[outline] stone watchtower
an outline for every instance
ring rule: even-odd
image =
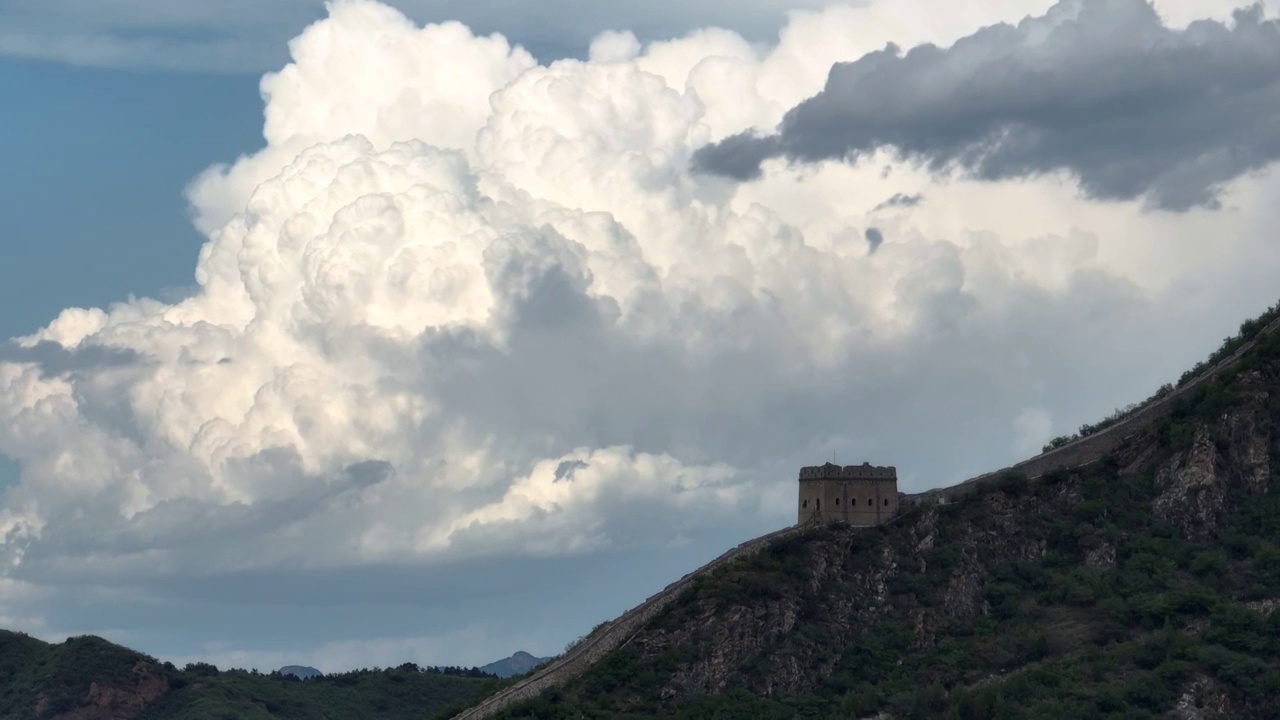
[[[801,468],[799,477],[798,523],[839,521],[858,526],[873,526],[885,522],[897,512],[899,503],[896,470],[894,466],[881,467],[868,464],[843,467],[830,463]]]

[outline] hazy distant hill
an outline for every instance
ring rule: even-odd
[[[322,675],[323,673],[317,669],[309,666],[288,665],[280,668],[278,672],[283,675],[291,675],[304,680]]]
[[[1280,718],[1280,368],[1280,334],[1257,334],[1264,322],[1250,321],[1223,348],[1231,352],[1256,335],[1258,342],[1240,360],[1176,401],[1171,415],[1139,428],[1100,461],[1033,479],[1013,474],[995,476],[943,504],[924,502],[877,529],[825,525],[779,540],[760,553],[703,575],[620,648],[605,655],[581,676],[491,717],[551,719],[562,718],[1070,718]],[[1278,307],[1261,320],[1280,318]],[[1226,356],[1221,350],[1204,367]]]
[[[509,657],[481,667],[482,671],[487,672],[502,678],[506,678],[525,673],[548,660],[548,658],[540,658],[523,651],[518,651]]]
[[[500,681],[475,669],[423,669],[409,663],[393,669],[322,675],[303,681],[292,675],[219,670],[210,664],[190,664],[183,670],[94,636],[72,638],[60,644],[49,644],[19,633],[0,631],[0,720],[201,720],[229,718],[252,720],[369,719],[400,720],[428,718],[445,708],[477,699],[492,691]]]

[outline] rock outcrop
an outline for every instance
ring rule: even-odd
[[[94,682],[90,684],[87,703],[74,709],[55,715],[53,720],[132,720],[137,717],[153,702],[165,694],[169,689],[168,679],[150,662],[140,660],[134,665],[132,682],[121,686]],[[40,714],[39,705],[36,712]]]
[[[1200,539],[1211,536],[1217,528],[1217,514],[1221,509],[1224,493],[1218,452],[1208,428],[1202,427],[1196,429],[1191,447],[1177,454],[1158,470],[1155,476],[1155,486],[1160,493],[1152,503],[1153,512],[1158,516],[1178,526],[1187,537]]]

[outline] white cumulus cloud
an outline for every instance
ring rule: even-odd
[[[696,148],[751,128],[767,130],[793,105],[822,87],[831,63],[877,48],[885,32],[945,40],[946,24],[910,25],[895,4],[797,15],[770,49],[719,29],[646,45],[624,31],[598,37],[587,58],[542,65],[500,36],[478,36],[459,23],[418,26],[392,8],[365,0],[343,0],[290,44],[293,62],[263,79],[266,147],[202,174],[188,188],[197,224],[208,236],[195,271],[198,291],[176,304],[136,299],[104,309],[67,309],[40,332],[0,347],[0,452],[21,463],[21,478],[0,503],[0,566],[15,582],[127,584],[217,574],[394,564],[428,567],[485,557],[541,558],[677,545],[696,535],[765,530],[790,522],[795,467],[831,455],[897,464],[907,490],[945,484],[1035,450],[1056,420],[1087,421],[1165,382],[1246,312],[1267,306],[1277,249],[1261,233],[1276,220],[1265,198],[1276,178],[1245,178],[1226,190],[1226,209],[1166,217],[1126,203],[1090,204],[1062,176],[1003,183],[944,181],[883,156],[801,169],[772,164],[760,181],[739,185],[689,172]],[[885,240],[872,255],[864,234],[874,225]],[[1018,3],[992,3],[987,15],[1004,16]],[[885,205],[896,194],[927,201]]]

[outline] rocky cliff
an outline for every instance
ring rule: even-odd
[[[1165,413],[1130,433],[1086,467],[1046,472],[1034,480],[1016,472],[994,476],[941,504],[927,500],[885,526],[867,531],[832,525],[783,538],[750,557],[700,576],[660,613],[583,675],[499,715],[506,717],[955,717],[1208,717],[1273,718],[1280,687],[1280,567],[1280,340],[1269,334],[1227,369],[1172,402]]]

